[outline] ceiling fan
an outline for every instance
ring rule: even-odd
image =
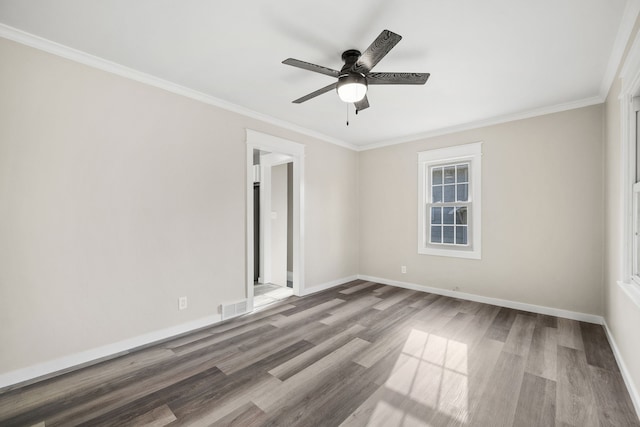
[[[282,62],[285,64],[337,78],[337,81],[291,102],[298,104],[309,100],[331,90],[336,89],[341,100],[349,103],[354,102],[356,113],[369,107],[367,92],[368,85],[397,85],[401,84],[424,85],[431,74],[427,73],[370,72],[373,68],[403,37],[388,30],[383,30],[373,43],[363,53],[354,49],[346,50],[341,56],[345,64],[340,71],[295,59],[289,58]]]

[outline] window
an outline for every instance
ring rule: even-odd
[[[481,259],[480,209],[481,171],[481,143],[468,144],[418,153],[419,222],[418,253],[422,254]]]
[[[632,168],[631,186],[632,192],[632,225],[631,229],[632,237],[632,253],[631,278],[636,284],[640,284],[640,148],[639,144],[640,134],[640,98],[636,97],[632,100],[631,122],[632,130],[630,135],[633,147],[631,147],[635,154],[635,163]]]
[[[640,307],[640,39],[636,37],[620,72],[620,81],[621,85],[619,97],[620,103],[621,135],[621,159],[622,178],[623,224],[622,276],[617,282],[623,291]],[[612,218],[616,215],[617,206],[611,205],[610,209],[614,212]],[[613,174],[611,179],[615,182]]]

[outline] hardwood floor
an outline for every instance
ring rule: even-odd
[[[76,425],[313,426],[640,426],[637,416],[601,326],[385,286],[369,282],[358,281],[303,298],[292,297],[260,312],[239,318],[96,365],[0,394],[0,425],[41,426]]]

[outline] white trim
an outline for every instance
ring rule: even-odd
[[[612,84],[615,78],[615,74],[618,69],[635,23],[640,12],[640,0],[627,0],[618,29],[616,36],[607,65],[606,71],[600,86],[600,95],[604,100],[609,92]],[[630,50],[629,55],[633,54]]]
[[[260,283],[270,283],[272,279],[271,244],[271,219],[270,214],[272,210],[271,205],[272,198],[271,195],[271,178],[272,170],[268,162],[270,154],[260,156],[261,166],[261,183],[259,197],[260,195],[260,243],[259,255],[260,257],[260,268],[259,275],[262,280]],[[265,160],[265,164],[261,163]]]
[[[482,155],[482,141],[477,142],[451,146],[419,152],[419,161],[424,162],[454,161],[467,158],[474,155]]]
[[[596,324],[602,324],[605,319],[601,316],[549,307],[507,300],[460,292],[445,289],[426,286],[413,283],[405,282],[363,275],[358,275],[358,279],[369,281],[402,288],[431,293],[460,299],[472,301],[504,307],[548,315]]]
[[[640,394],[635,386],[631,376],[617,345],[612,333],[605,319],[603,319],[603,326],[605,330],[608,341],[613,351],[617,363],[620,369],[620,372],[630,396],[635,409],[637,417],[640,413]]]
[[[477,121],[450,126],[426,132],[380,142],[359,146],[357,151],[363,151],[410,142],[412,142],[444,135],[496,125],[560,112],[604,103],[605,98],[600,96],[595,96],[579,100],[525,111],[501,116],[492,117]]]
[[[355,151],[364,151],[463,131],[569,110],[599,104],[605,101],[603,96],[597,96],[555,105],[461,124],[398,138],[360,146],[303,127],[229,102],[154,76],[49,40],[4,24],[0,24],[0,37],[4,38],[113,74],[155,87],[258,120],[342,147]]]
[[[261,150],[288,154],[292,156],[299,156],[304,155],[305,147],[304,145],[287,139],[272,135],[250,129],[246,129],[246,141],[258,141]]]
[[[481,259],[482,250],[481,231],[481,186],[482,174],[481,170],[482,158],[482,142],[471,143],[418,152],[418,223],[417,250],[418,254],[473,259]],[[470,166],[470,183],[468,208],[470,221],[468,225],[468,246],[464,247],[453,245],[428,244],[426,240],[426,232],[429,228],[427,217],[427,205],[431,205],[430,200],[430,188],[424,187],[427,183],[425,177],[429,172],[431,166],[435,166],[444,163],[457,163],[468,162]]]
[[[622,203],[622,213],[623,217],[622,256],[618,261],[618,268],[622,275],[622,280],[627,281],[631,276],[632,265],[633,241],[630,231],[632,227],[632,215],[633,217],[631,194],[632,196],[632,183],[635,182],[635,163],[636,159],[635,150],[635,144],[630,141],[634,132],[630,129],[631,123],[636,121],[630,119],[634,109],[631,108],[632,98],[621,96],[620,101],[621,131],[621,154],[622,166],[620,172],[621,187],[623,192]]]
[[[640,309],[640,286],[634,283],[626,283],[621,281],[617,281],[617,284],[630,300],[635,304],[638,309]]]
[[[61,57],[110,73],[171,92],[198,101],[284,128],[346,148],[356,151],[358,147],[346,142],[300,126],[241,106],[163,79],[81,51],[49,40],[4,24],[0,24],[0,37],[8,39]]]
[[[247,307],[248,313],[253,311],[254,290],[253,281],[255,256],[254,251],[254,203],[253,184],[250,185],[250,175],[252,175],[254,158],[253,154],[254,150],[247,142],[246,153],[246,247],[246,271],[247,275],[246,279],[247,285]],[[258,278],[259,283],[263,283],[264,275],[263,265],[262,244],[260,245],[260,258]],[[263,189],[261,183],[259,196],[261,208],[263,205]],[[261,180],[264,181],[263,168],[261,168]],[[260,230],[261,235],[260,238],[262,241],[262,230]],[[251,281],[252,287],[247,284]],[[251,186],[251,191],[248,190]],[[262,223],[259,227],[262,228]]]
[[[622,275],[621,280],[628,283],[632,274],[633,238],[632,230],[633,226],[633,184],[636,180],[635,170],[636,156],[636,128],[635,111],[632,98],[640,93],[640,32],[635,38],[623,65],[619,77],[623,80],[619,98],[620,103],[621,137],[621,153],[622,165],[619,176],[623,193],[622,201],[623,205],[623,218],[622,255],[618,267]]]
[[[254,241],[253,234],[253,183],[249,181],[253,173],[253,149],[288,155],[293,165],[293,283],[293,295],[301,295],[305,292],[304,269],[304,228],[305,224],[304,205],[304,194],[305,145],[299,143],[249,129],[246,129],[246,173],[247,178],[246,187],[246,271],[247,275],[246,280],[248,307],[249,312],[253,311],[254,287],[253,276],[254,262],[253,245]],[[271,167],[263,167],[263,179],[266,172]],[[268,279],[260,272],[263,280]]]
[[[639,83],[640,76],[638,72],[640,68],[640,31],[636,36],[630,48],[627,56],[623,65],[619,76],[622,80],[622,88],[620,96],[632,96],[636,94]]]
[[[291,281],[292,283],[293,279],[293,272],[291,271],[287,271],[287,281]]]
[[[639,211],[640,183],[635,182],[632,186],[631,216],[632,214],[631,235],[632,244],[631,251],[631,260],[630,283],[637,285],[640,284],[640,267],[638,264],[638,256],[640,248],[638,236],[640,236],[640,231],[638,228],[638,215]],[[637,179],[634,175],[633,182]]]
[[[304,290],[301,296],[305,296],[322,291],[338,286],[345,284],[358,279],[360,277],[357,275],[353,275],[327,282],[314,286]]]
[[[28,381],[39,379],[44,376],[53,374],[73,368],[78,368],[82,365],[86,365],[99,362],[103,360],[121,355],[125,352],[199,329],[213,325],[221,321],[221,315],[217,314],[164,329],[155,331],[114,343],[73,354],[35,365],[5,373],[0,376],[0,389]]]

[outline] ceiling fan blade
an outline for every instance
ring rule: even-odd
[[[431,73],[404,73],[382,72],[373,72],[366,74],[367,83],[370,85],[380,85],[385,84],[396,85],[400,84],[417,85],[421,85],[425,84]]]
[[[367,96],[365,94],[365,97],[361,100],[355,103],[354,103],[356,110],[356,112],[363,110],[369,107],[370,106],[368,100]]]
[[[313,98],[329,91],[336,88],[337,84],[337,82],[336,82],[315,91],[311,93],[293,101],[291,102],[298,104],[304,102]]]
[[[292,58],[288,58],[281,63],[296,67],[315,72],[327,75],[335,78],[339,77],[339,71],[335,70],[325,67]]]
[[[383,30],[373,43],[368,47],[353,66],[351,70],[360,73],[368,73],[403,37],[388,30]]]

